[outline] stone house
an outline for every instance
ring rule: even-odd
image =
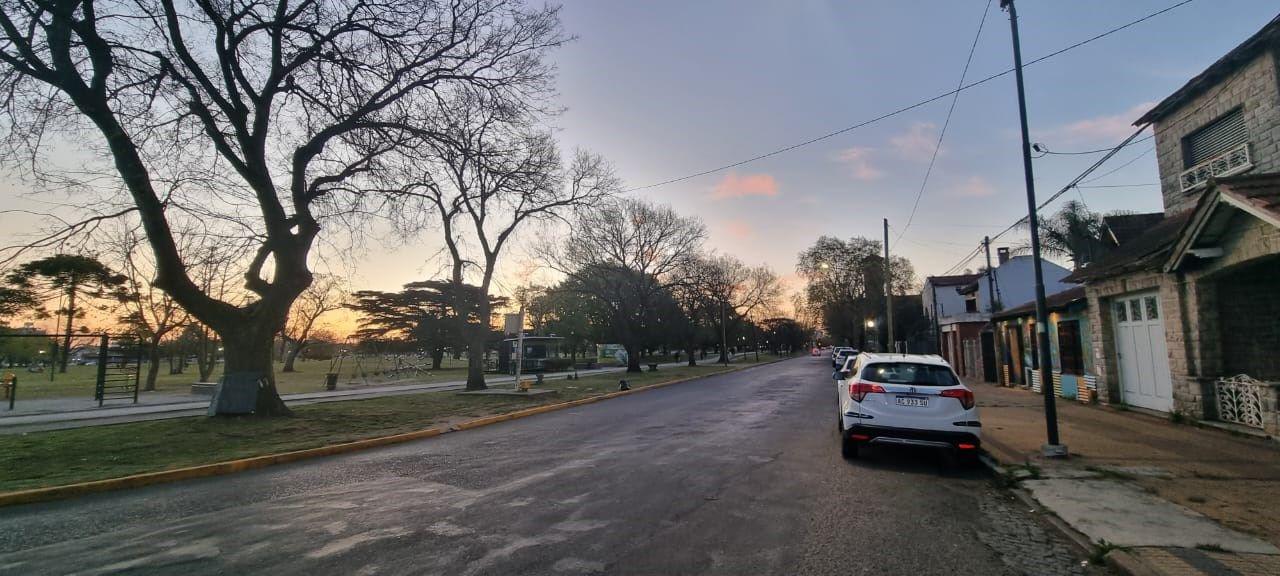
[[[1280,433],[1277,399],[1280,377],[1280,251],[1280,20],[1279,16],[1138,119],[1135,126],[1151,124],[1155,135],[1164,211],[1162,219],[1103,258],[1065,279],[1085,284],[1099,401],[1226,422],[1275,435]]]

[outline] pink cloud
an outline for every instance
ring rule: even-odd
[[[733,220],[725,223],[723,227],[728,236],[736,240],[746,240],[754,235],[754,230],[750,224],[741,220]]]
[[[883,172],[874,166],[869,159],[874,149],[866,147],[853,147],[838,151],[835,157],[837,161],[849,166],[855,179],[865,181],[875,180],[883,176]]]
[[[970,177],[962,184],[952,192],[954,196],[969,198],[978,198],[989,197],[995,195],[996,191],[995,187],[986,180],[980,176],[975,175]]]
[[[927,162],[932,155],[938,143],[937,128],[936,124],[925,122],[917,122],[910,127],[906,133],[890,138],[890,143],[900,155],[908,159]]]
[[[1048,135],[1073,140],[1096,141],[1118,141],[1126,137],[1134,131],[1133,122],[1157,103],[1153,102],[1143,102],[1119,114],[1098,116],[1077,121],[1049,131]]]
[[[716,200],[756,196],[774,197],[778,192],[778,186],[772,175],[766,174],[750,174],[739,177],[736,173],[730,172],[713,188],[712,198]]]

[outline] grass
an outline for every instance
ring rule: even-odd
[[[439,392],[297,406],[293,418],[224,417],[220,418],[194,417],[0,436],[0,492],[102,479],[328,445],[423,429],[445,421],[504,413],[534,406],[599,395],[617,390],[621,374],[614,373],[569,380],[548,381],[542,388],[556,389],[559,394],[527,398],[495,396],[468,396]],[[678,379],[715,374],[731,369],[712,364],[702,366],[671,368],[625,376],[633,389]]]
[[[1098,565],[1105,565],[1105,558],[1107,554],[1114,550],[1126,550],[1127,548],[1110,542],[1104,539],[1099,539],[1095,544],[1093,549],[1089,557],[1089,561],[1093,564]]]

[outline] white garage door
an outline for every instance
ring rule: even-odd
[[[1163,323],[1164,316],[1157,291],[1122,296],[1113,300],[1113,313],[1121,383],[1123,394],[1122,400],[1129,405],[1165,412],[1172,411],[1172,386]]]

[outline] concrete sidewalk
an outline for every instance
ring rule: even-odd
[[[1264,439],[1237,436],[1149,415],[1058,400],[1060,440],[1070,448],[1071,458],[1051,461],[1040,456],[1040,445],[1046,440],[1042,397],[1026,390],[971,383],[979,400],[986,451],[1042,505],[1095,545],[1114,550],[1107,557],[1119,569],[1134,574],[1280,574],[1280,445]]]
[[[138,405],[116,403],[98,407],[94,401],[58,399],[19,401],[22,410],[11,412],[0,412],[0,434],[12,434],[194,416],[206,413],[210,400],[207,396],[172,394],[143,394]],[[285,394],[281,396],[286,403],[293,406],[318,403],[445,391],[453,391],[465,388],[465,380],[430,383],[414,383],[411,379],[397,383],[339,390]],[[623,372],[626,367],[607,367],[576,372],[580,377]],[[514,376],[491,376],[486,379],[489,386],[514,385]],[[547,380],[564,379],[575,372],[567,371],[542,375]],[[688,362],[661,363],[660,368],[683,366]]]

